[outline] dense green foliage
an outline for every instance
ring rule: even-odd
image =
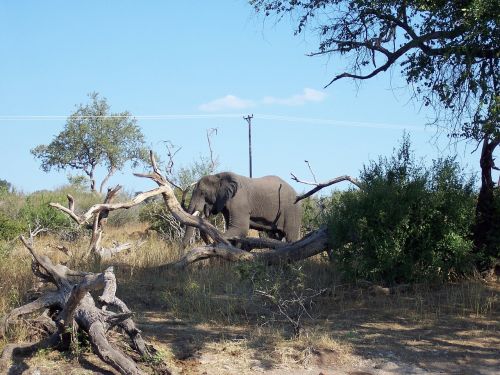
[[[85,105],[80,105],[74,113],[68,117],[66,124],[62,132],[57,135],[49,145],[40,145],[31,150],[32,154],[40,159],[42,170],[47,171],[53,168],[60,169],[72,169],[84,172],[90,181],[91,190],[96,190],[95,183],[95,171],[97,166],[104,166],[107,170],[107,175],[101,183],[100,190],[102,192],[105,184],[111,175],[116,171],[122,169],[127,160],[135,164],[147,159],[147,151],[145,147],[143,134],[129,112],[111,113],[110,108],[105,98],[100,98],[96,92],[89,95],[91,102]]]
[[[63,205],[67,205],[67,194],[71,194],[75,198],[77,206],[77,211],[83,211],[87,209],[92,205],[103,200],[95,194],[83,191],[72,186],[68,186],[51,191],[39,191],[29,194],[20,193],[13,191],[9,192],[5,191],[0,193],[0,241],[10,241],[22,234],[26,236],[30,231],[38,227],[65,237],[69,236],[72,238],[82,231],[67,215],[56,209],[49,206],[49,202],[55,202]]]
[[[71,223],[71,219],[65,214],[60,211],[49,206],[50,201],[51,202],[59,203],[65,205],[67,204],[67,200],[65,196],[57,192],[51,192],[44,191],[31,194],[25,198],[25,203],[19,212],[19,217],[28,225],[35,226],[39,226],[50,230],[57,231],[61,229],[70,227]]]
[[[473,260],[471,232],[474,221],[474,207],[476,198],[472,178],[467,179],[456,162],[451,158],[435,161],[430,169],[417,162],[411,152],[409,141],[406,139],[391,158],[382,158],[364,167],[360,177],[363,186],[363,190],[353,190],[334,195],[328,209],[327,217],[333,251],[333,258],[348,277],[395,282],[422,280],[444,280],[469,271]]]
[[[5,240],[9,241],[15,238],[25,231],[25,227],[22,221],[13,219],[7,216],[4,212],[0,212],[0,241]]]
[[[318,196],[314,195],[302,200],[302,206],[303,212],[302,217],[301,230],[303,235],[319,228],[327,222],[327,215],[332,204],[338,199],[337,196],[343,193],[336,191],[334,191],[331,196]]]

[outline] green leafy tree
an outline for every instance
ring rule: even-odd
[[[89,94],[90,102],[84,105],[79,105],[76,111],[68,117],[64,129],[47,145],[40,145],[31,150],[32,154],[41,161],[41,167],[46,172],[54,168],[58,170],[65,169],[72,169],[84,172],[90,181],[90,187],[92,191],[96,191],[95,171],[98,166],[105,166],[107,174],[101,182],[99,191],[102,192],[109,178],[118,170],[122,169],[127,161],[131,161],[134,166],[147,159],[147,151],[145,147],[144,137],[135,120],[129,112],[111,113],[106,98],[101,98],[97,92]]]
[[[499,241],[490,242],[496,229],[493,223],[500,222],[500,213],[494,208],[499,205],[495,200],[497,188],[492,178],[495,150],[500,143],[500,31],[500,6],[498,0],[269,0],[249,0],[256,10],[267,16],[276,15],[279,19],[291,15],[296,21],[295,35],[309,30],[318,35],[319,43],[316,51],[310,55],[342,56],[347,65],[343,71],[333,77],[326,87],[340,79],[349,78],[357,80],[369,79],[398,65],[402,75],[413,89],[416,98],[422,101],[424,105],[435,107],[436,123],[445,124],[450,136],[474,141],[481,145],[481,186],[477,203],[474,239],[476,249],[497,257],[500,247]]]

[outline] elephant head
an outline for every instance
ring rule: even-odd
[[[201,215],[207,218],[212,215],[222,212],[228,201],[233,198],[237,191],[238,185],[234,175],[230,173],[218,173],[220,174],[210,175],[201,178],[195,186],[187,212],[194,215]],[[182,242],[182,246],[186,248],[194,233],[194,227],[187,227]]]

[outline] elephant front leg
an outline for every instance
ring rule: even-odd
[[[238,213],[232,214],[229,212],[224,213],[224,217],[226,221],[226,225],[227,229],[224,235],[225,238],[237,237],[246,237],[250,228],[250,219],[249,215],[239,215]]]

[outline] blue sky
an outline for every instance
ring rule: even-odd
[[[219,158],[221,170],[231,170],[241,174],[248,174],[247,125],[241,116],[253,113],[253,176],[276,174],[290,181],[290,171],[307,181],[312,178],[304,161],[309,160],[317,179],[322,181],[344,174],[357,176],[364,163],[381,155],[389,155],[405,130],[410,134],[417,155],[429,161],[439,156],[457,152],[459,162],[472,171],[477,171],[479,153],[471,154],[472,147],[461,144],[452,148],[444,135],[436,139],[436,128],[425,126],[432,114],[420,109],[419,104],[410,100],[411,92],[399,77],[397,68],[360,85],[349,81],[340,81],[326,89],[321,88],[343,67],[341,60],[305,56],[317,45],[314,36],[293,36],[293,27],[287,19],[277,24],[256,14],[246,1],[234,0],[169,2],[165,1],[44,1],[2,0],[0,4],[0,126],[2,130],[0,141],[0,176],[26,192],[57,187],[67,182],[65,171],[43,173],[28,150],[39,144],[47,144],[63,128],[66,116],[73,112],[77,104],[86,102],[88,93],[95,91],[106,97],[114,112],[127,110],[136,116],[148,143],[160,154],[165,154],[165,140],[183,148],[176,156],[176,166],[187,165],[208,152],[206,129],[217,128],[217,135],[213,137],[213,149]],[[151,183],[132,176],[127,168],[113,177],[111,184],[121,183],[130,192],[154,187]],[[295,185],[298,191],[305,190],[304,186]]]

